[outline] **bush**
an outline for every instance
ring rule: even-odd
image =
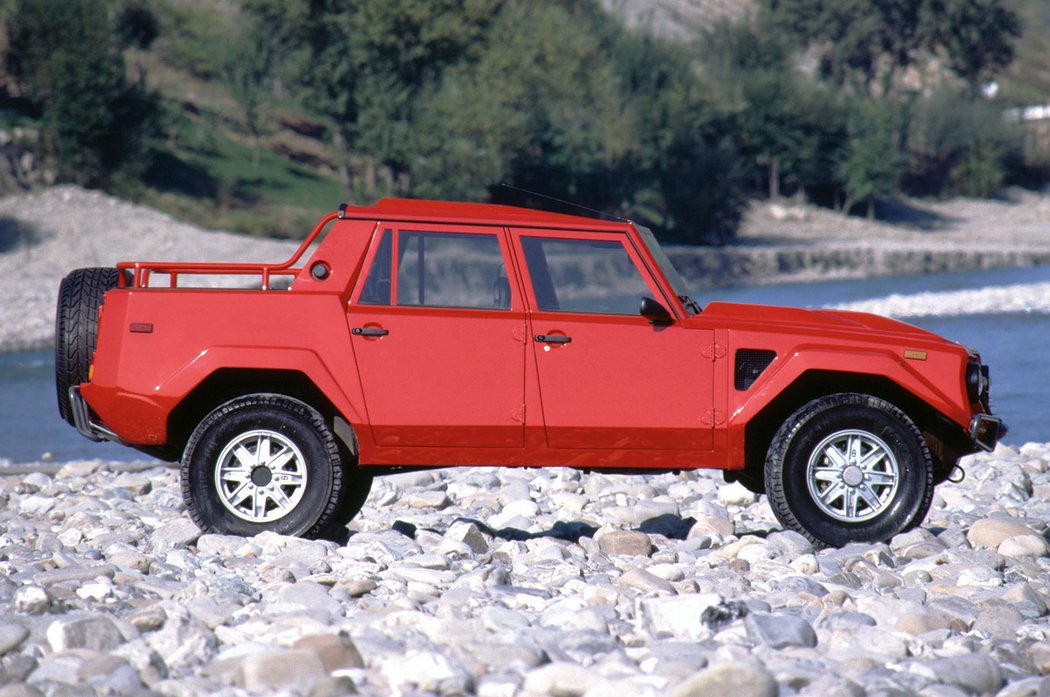
[[[918,195],[962,195],[980,197],[992,196],[998,191],[1007,175],[1010,161],[1018,158],[1022,143],[1018,125],[1005,122],[999,104],[942,90],[915,104],[908,135],[908,150],[909,162],[904,187],[907,192]]]

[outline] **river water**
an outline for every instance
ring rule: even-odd
[[[1009,313],[918,318],[911,323],[978,349],[991,368],[993,408],[1011,427],[1005,443],[1050,442],[1050,411],[1046,406],[1050,383],[1050,359],[1045,348],[1050,344],[1050,316],[1042,314]],[[51,352],[23,352],[0,355],[0,464],[96,458],[111,460],[131,460],[146,457],[136,451],[110,443],[93,443],[81,437],[57,415],[53,358]],[[972,273],[772,285],[698,292],[701,304],[716,300],[810,307],[819,307],[898,294],[973,289],[989,286],[1050,282],[1050,266]]]

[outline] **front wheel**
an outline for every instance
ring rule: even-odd
[[[370,488],[371,478],[361,476],[321,415],[307,404],[280,395],[260,394],[239,398],[224,404],[207,416],[193,433],[185,449],[181,473],[183,494],[190,516],[204,531],[250,536],[266,531],[302,537],[335,537],[360,508]]]
[[[784,526],[797,531],[819,545],[840,546],[850,542],[880,542],[921,523],[930,507],[933,490],[933,465],[928,446],[912,420],[898,408],[880,398],[856,393],[827,395],[810,402],[789,417],[774,436],[767,455],[765,473],[766,489],[773,512]]]

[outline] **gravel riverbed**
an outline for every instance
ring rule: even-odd
[[[0,479],[0,696],[20,695],[406,695],[767,696],[806,695],[1041,696],[1050,693],[1050,559],[1046,537],[1050,519],[1050,445],[1030,444],[966,458],[966,481],[940,485],[924,526],[885,543],[820,550],[777,524],[765,500],[708,472],[629,477],[582,473],[566,469],[522,470],[478,468],[412,473],[380,478],[345,542],[310,541],[269,534],[242,538],[200,533],[185,513],[174,468],[81,461]]]

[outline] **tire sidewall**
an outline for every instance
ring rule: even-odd
[[[840,547],[850,541],[869,542],[886,540],[915,523],[927,512],[932,487],[930,457],[918,431],[902,412],[880,400],[867,400],[857,395],[839,401],[845,403],[821,405],[806,411],[793,427],[779,468],[784,501],[795,521],[781,521],[789,525],[794,522],[821,543]],[[870,520],[854,523],[837,520],[822,511],[814,500],[807,485],[807,466],[815,448],[827,437],[842,430],[864,431],[881,439],[892,452],[899,467],[899,487],[885,510]],[[778,518],[783,517],[773,506]]]
[[[184,491],[191,514],[197,523],[206,531],[247,536],[253,536],[265,531],[294,536],[303,536],[317,531],[319,521],[329,508],[333,493],[335,468],[341,467],[337,448],[333,446],[331,436],[318,430],[319,417],[306,405],[283,400],[245,400],[219,408],[204,420],[188,445],[184,461]],[[263,523],[254,523],[234,515],[222,502],[216,489],[215,475],[221,453],[228,444],[248,432],[261,429],[273,431],[290,440],[302,453],[307,479],[306,489],[301,499],[293,509],[279,519]]]

